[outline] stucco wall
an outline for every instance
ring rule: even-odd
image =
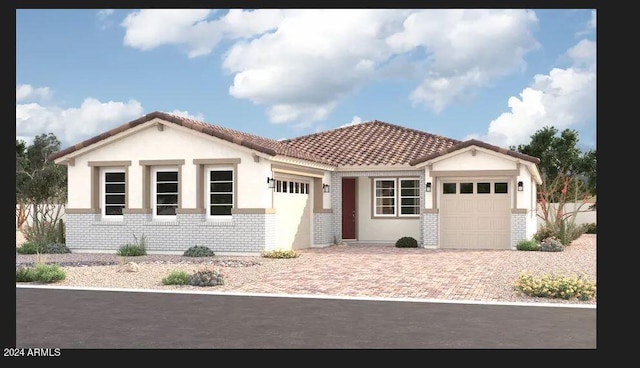
[[[476,148],[475,157],[472,153],[471,149],[463,149],[458,153],[454,153],[444,159],[433,162],[433,170],[511,170],[515,169],[515,163],[511,160],[499,156],[500,154],[480,148]]]
[[[272,208],[272,191],[267,188],[266,178],[272,176],[269,162],[262,158],[256,163],[250,151],[214,137],[205,137],[201,133],[167,123],[161,132],[152,125],[77,157],[74,166],[69,167],[68,188],[70,194],[68,204],[70,208],[91,208],[89,161],[110,161],[131,160],[132,164],[129,168],[129,182],[128,191],[129,208],[142,208],[142,188],[143,172],[139,160],[169,160],[184,159],[185,163],[182,167],[182,208],[196,208],[196,167],[193,163],[193,159],[217,159],[240,158],[241,162],[238,166],[237,179],[238,183],[237,208]]]

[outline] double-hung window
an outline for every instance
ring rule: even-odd
[[[231,168],[216,167],[207,170],[205,188],[207,188],[207,216],[219,218],[217,217],[231,216],[231,212],[234,205],[234,170]]]
[[[373,197],[373,209],[374,217],[386,218],[391,217],[417,217],[420,213],[420,185],[419,179],[409,178],[374,178]]]

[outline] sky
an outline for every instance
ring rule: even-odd
[[[154,111],[168,112],[273,139],[285,139],[369,121],[378,120],[459,140],[477,139],[506,148],[530,142],[531,135],[545,126],[578,131],[582,151],[596,149],[596,11],[591,9],[145,9],[16,9],[16,138],[30,143],[36,135],[54,133],[64,148]]]

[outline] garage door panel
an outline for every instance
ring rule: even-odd
[[[291,249],[306,248],[311,246],[311,216],[312,212],[311,207],[312,203],[311,198],[311,194],[306,192],[306,186],[311,192],[311,183],[308,178],[286,175],[288,176],[275,176],[276,181],[287,182],[287,192],[279,191],[279,183],[273,196],[274,206],[276,213],[276,248],[281,249]],[[306,184],[304,194],[300,184]],[[290,189],[294,190],[293,194]]]
[[[477,185],[474,184],[474,193],[460,194],[444,194],[440,188],[441,197],[440,212],[440,248],[493,249],[510,249],[511,217],[510,213],[511,201],[511,194],[506,193],[476,193]],[[459,181],[457,187],[459,191]]]

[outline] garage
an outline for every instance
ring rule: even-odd
[[[511,233],[511,202],[512,194],[509,180],[505,179],[479,180],[447,180],[443,178],[440,182],[440,196],[441,200],[440,211],[440,248],[486,249],[511,249],[510,243]]]
[[[306,248],[311,247],[312,220],[311,183],[311,178],[301,176],[280,174],[274,176],[275,182],[274,195],[273,200],[276,213],[276,248],[284,250]]]

